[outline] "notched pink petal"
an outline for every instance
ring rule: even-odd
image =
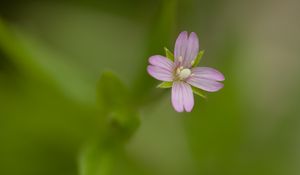
[[[171,71],[164,69],[163,68],[151,65],[150,64],[147,68],[148,73],[153,77],[157,79],[162,81],[166,81],[169,82],[173,80],[173,76]]]
[[[179,112],[183,112],[184,110],[183,99],[182,94],[182,90],[179,82],[174,82],[172,88],[172,98],[171,96],[172,105],[175,110],[175,111]]]
[[[191,112],[193,108],[194,104],[194,100],[193,93],[191,86],[189,84],[182,82],[181,84],[183,96],[183,101],[184,107],[186,112]]]
[[[188,35],[187,31],[184,31],[180,33],[176,41],[175,46],[174,52],[175,62],[176,62],[180,61],[177,59],[181,56],[184,57],[185,55],[187,44],[188,39]]]
[[[187,67],[191,67],[191,63],[197,56],[199,52],[199,44],[198,35],[197,37],[196,33],[192,32],[189,36],[186,45],[187,43],[186,50],[184,57],[184,65]]]
[[[172,104],[174,108],[177,112],[182,112],[184,111],[191,112],[193,108],[194,104],[194,99],[192,89],[190,85],[184,82],[175,82],[173,83],[172,92]]]
[[[167,70],[172,71],[174,67],[174,63],[172,61],[165,57],[160,55],[153,55],[155,56],[151,56],[149,59],[149,63],[155,66],[163,68]]]
[[[225,79],[224,75],[220,72],[217,70],[213,68],[207,67],[196,67],[192,69],[192,73],[194,77],[198,78],[202,78],[211,80],[220,81],[224,81]]]
[[[187,83],[188,83],[193,86],[206,91],[210,92],[214,92],[219,90],[225,86],[221,83],[213,80],[211,80],[200,78],[192,77],[188,79],[187,78]]]

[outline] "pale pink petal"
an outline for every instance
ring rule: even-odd
[[[194,101],[193,92],[191,86],[189,84],[182,82],[181,84],[183,95],[183,102],[185,110],[185,111],[190,112],[192,111],[194,105]]]
[[[190,113],[193,108],[194,104],[194,99],[192,90],[190,85],[184,82],[174,82],[172,88],[172,104],[174,108],[177,112],[183,112],[184,110]]]
[[[183,65],[186,67],[190,67],[192,66],[191,62],[196,58],[199,52],[199,44],[198,35],[197,37],[196,33],[192,32],[189,36],[188,38],[185,55],[184,56],[184,61]]]
[[[223,84],[219,82],[212,80],[205,79],[203,78],[199,78],[192,76],[186,80],[187,82],[188,83],[193,86],[206,91],[210,92],[214,92],[220,90],[222,87],[223,89]]]
[[[151,56],[149,59],[149,63],[155,66],[160,67],[167,70],[172,71],[174,67],[174,63],[172,61],[165,57],[160,55],[153,55],[155,56]]]
[[[179,82],[173,82],[172,91],[172,104],[174,108],[177,112],[183,112],[184,110],[183,99],[182,95],[183,95],[181,87]]]
[[[194,77],[207,79],[210,80],[221,81],[225,80],[224,75],[217,70],[209,67],[194,67],[196,68],[192,68],[192,73]]]
[[[169,82],[173,80],[173,76],[171,71],[157,66],[149,65],[147,68],[148,73],[153,77],[159,80],[163,81],[167,81]]]
[[[188,33],[185,31],[184,31],[180,33],[176,41],[175,46],[174,52],[175,62],[178,62],[178,59],[181,55],[182,59],[185,55],[187,45],[188,37]]]

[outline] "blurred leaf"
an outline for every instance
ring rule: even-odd
[[[114,149],[112,146],[111,148],[107,147],[100,142],[92,142],[83,149],[80,155],[79,160],[79,174],[82,175],[109,175],[111,174],[113,170],[114,160]]]
[[[205,51],[203,50],[201,50],[198,54],[195,60],[194,61],[193,65],[192,66],[194,67],[198,65],[201,60],[203,55]]]
[[[93,91],[94,87],[93,83],[88,75],[70,62],[66,62],[62,55],[58,54],[43,45],[45,44],[32,36],[27,35],[26,33],[9,26],[0,18],[0,46],[8,57],[10,58],[15,65],[27,75],[37,80],[47,83],[48,85],[58,89],[65,95],[71,98],[76,101],[83,103],[90,104],[94,104]]]
[[[98,89],[97,87],[98,94],[98,98],[99,106],[103,114],[107,117],[108,123],[107,130],[109,135],[118,139],[123,140],[123,139],[127,140],[132,135],[139,125],[139,118],[133,102],[132,103],[132,98],[128,90],[118,77],[111,72],[106,72],[102,74],[102,75],[98,84]]]
[[[128,102],[129,98],[128,90],[126,88],[119,78],[111,72],[104,72],[102,75],[98,84],[98,101],[101,105],[99,106],[101,106],[107,110],[111,110],[120,107],[124,105]]]
[[[174,82],[164,82],[160,83],[157,87],[158,88],[168,88],[172,87],[173,83]]]
[[[167,58],[168,58],[172,61],[174,61],[174,57],[173,53],[168,50],[168,48],[164,47],[165,53]]]
[[[105,127],[99,138],[95,138],[96,142],[91,142],[83,151],[80,158],[80,175],[110,175],[116,165],[114,165],[114,160],[117,153],[123,146],[136,130],[139,125],[139,119],[136,111],[133,106],[131,101],[131,97],[128,90],[125,86],[117,76],[111,72],[104,72],[101,76],[98,85],[97,90],[99,106],[101,110],[102,116],[106,118],[105,122]]]
[[[192,89],[195,94],[201,97],[206,99],[207,98],[205,94],[204,96],[204,91],[198,88],[192,86]]]

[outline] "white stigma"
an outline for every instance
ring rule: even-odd
[[[182,69],[182,71],[181,69],[178,75],[178,76],[181,80],[184,79],[188,78],[191,74],[191,70],[189,69]]]

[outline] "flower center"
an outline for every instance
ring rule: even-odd
[[[178,68],[177,68],[176,72],[179,79],[182,80],[188,78],[191,74],[191,70],[187,68],[180,67]]]

